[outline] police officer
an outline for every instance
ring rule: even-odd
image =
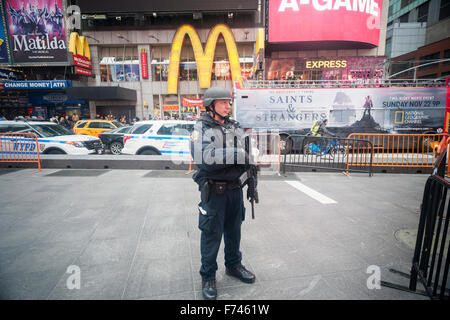
[[[224,247],[226,274],[237,278],[246,283],[255,283],[255,275],[249,271],[241,264],[242,256],[240,251],[241,229],[242,222],[245,218],[245,209],[243,201],[243,193],[239,178],[245,171],[249,162],[249,157],[245,150],[244,132],[237,122],[229,119],[231,95],[229,91],[220,87],[211,87],[204,93],[203,104],[207,111],[194,127],[191,137],[191,152],[198,169],[193,178],[198,185],[201,192],[201,201],[198,206],[199,214],[199,228],[201,232],[201,263],[200,274],[202,278],[202,293],[204,298],[208,300],[216,299],[217,293],[215,277],[217,268],[217,256],[222,237],[224,237]]]

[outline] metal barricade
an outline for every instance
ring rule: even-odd
[[[432,168],[436,159],[438,152],[438,147],[445,134],[368,134],[352,133],[348,138],[368,140],[372,143],[374,152],[373,159],[373,166],[393,167],[428,168]]]
[[[0,162],[15,163],[37,163],[39,171],[41,170],[40,156],[39,151],[39,145],[37,136],[33,133],[0,133]]]
[[[433,173],[428,179],[425,186],[413,259],[410,274],[391,269],[391,271],[406,277],[410,279],[409,287],[402,286],[388,282],[381,281],[381,285],[400,290],[426,295],[431,299],[448,300],[450,296],[450,292],[449,285],[447,284],[450,260],[450,238],[449,229],[450,195],[448,192],[450,184],[445,178],[447,152],[447,148],[444,148],[434,166]],[[418,280],[424,286],[425,292],[417,290],[417,284]]]
[[[275,171],[280,172],[281,142],[280,137],[278,133],[262,132],[251,132],[250,135],[251,146],[250,151],[257,151],[253,153],[256,157],[256,165],[272,168]]]
[[[284,174],[288,168],[300,167],[313,169],[345,171],[348,175],[348,171],[369,173],[370,177],[372,174],[372,166],[373,148],[370,141],[357,139],[347,139],[331,137],[315,137],[304,135],[289,135],[288,142],[291,147],[289,152],[285,152],[282,156],[283,170]]]
[[[249,135],[250,147],[249,151],[253,154],[255,163],[256,165],[271,169],[275,171],[280,172],[280,153],[281,144],[280,137],[278,133],[261,132],[250,132]],[[188,171],[185,173],[190,175],[193,171],[194,160],[190,154],[190,159]]]

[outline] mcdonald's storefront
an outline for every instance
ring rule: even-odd
[[[153,36],[152,31],[135,30],[121,33],[122,37],[130,41],[115,38],[116,32],[106,31],[84,32],[85,35],[97,39],[98,42],[90,41],[91,55],[98,56],[99,65],[93,65],[94,74],[97,74],[95,86],[119,86],[136,90],[136,115],[141,119],[173,117],[172,118],[196,119],[205,111],[200,104],[204,91],[212,85],[223,86],[232,91],[234,80],[251,78],[254,63],[255,45],[258,32],[258,28],[231,28],[224,24],[218,24],[210,29],[197,29],[189,25],[181,25],[169,30],[160,30]],[[135,44],[130,40],[143,38],[148,42],[143,44],[137,40]],[[101,105],[107,107],[108,103]]]
[[[206,113],[206,108],[202,106],[203,100],[202,98],[183,97],[181,100],[181,104],[180,106],[176,104],[170,105],[163,105],[164,116],[171,118],[179,118],[181,113],[181,119],[186,120],[199,118],[205,111]]]

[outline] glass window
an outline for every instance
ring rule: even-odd
[[[184,81],[196,81],[197,79],[197,67],[195,62],[182,62],[184,63],[180,63],[179,76],[179,80]]]
[[[118,64],[114,65],[110,65],[111,73],[111,77],[113,82],[130,82],[139,81],[139,64]]]
[[[441,3],[439,15],[439,20],[442,20],[448,18],[450,15],[450,0],[441,0]]]
[[[231,80],[231,74],[230,65],[228,61],[218,61],[214,62],[214,70],[215,80]]]
[[[169,64],[167,63],[153,63],[152,61],[152,77],[154,80],[155,81],[167,81],[168,75],[168,70]]]
[[[8,131],[9,129],[9,125],[7,124],[0,124],[0,133],[5,133],[10,131]]]
[[[131,82],[140,80],[139,67],[139,60],[137,54],[137,47],[130,46],[128,47],[109,47],[101,48],[100,53],[101,53],[100,68],[100,77],[102,82],[119,82],[126,81]]]
[[[401,0],[401,8],[403,8],[410,4],[411,3],[415,1],[416,0]]]
[[[192,132],[194,128],[194,124],[185,124],[187,125],[183,125],[188,132]]]
[[[157,134],[160,135],[172,135],[175,128],[175,124],[165,124],[167,125],[163,125],[158,131]]]
[[[29,129],[29,126],[24,124],[11,124],[8,129],[9,131],[7,132],[18,133],[25,131],[27,129]]]
[[[131,134],[142,134],[149,130],[152,126],[152,124],[144,124],[140,125],[135,126],[131,132]]]
[[[112,81],[111,70],[110,65],[102,64],[100,64],[100,74],[101,82],[105,82]]]
[[[103,129],[114,129],[117,127],[112,126],[114,125],[108,122],[103,122],[101,123],[100,123]]]
[[[427,22],[429,6],[429,1],[427,1],[427,2],[423,4],[418,7],[418,16],[417,21],[420,22]]]
[[[175,124],[174,131],[173,129],[172,135],[185,136],[189,136],[190,134],[190,132],[187,126],[188,125],[182,124],[177,124],[176,126]]]
[[[429,75],[419,76],[418,79],[435,79],[437,78],[437,74],[431,74]]]
[[[101,122],[91,122],[90,124],[89,122],[88,128],[102,129],[103,127]]]
[[[112,122],[115,126],[115,127],[119,128],[117,127],[122,127],[123,125],[123,124],[117,121],[112,121]]]
[[[112,129],[114,130],[107,131],[110,133],[118,133],[116,134],[128,133],[130,130],[131,126],[123,126],[123,127]]]
[[[450,57],[450,49],[446,50],[445,49],[443,59],[449,59]],[[449,64],[450,64],[450,60],[446,61],[442,63]]]
[[[32,124],[31,126],[41,135],[44,137],[49,137],[67,135],[74,135],[74,133],[68,129],[60,125],[56,124],[52,125],[53,124]]]
[[[85,126],[87,122],[85,121],[81,121],[83,122],[79,122],[77,126],[77,128],[84,128],[84,126]]]
[[[437,52],[435,53],[421,57],[420,60],[419,65],[430,63],[432,64],[429,64],[419,68],[420,69],[424,69],[436,67],[439,64],[435,63],[431,63],[432,62],[440,59],[440,52]]]
[[[387,40],[386,38],[386,42],[385,49],[386,55],[390,56],[391,54],[392,42],[392,38],[388,38]]]
[[[401,23],[405,23],[408,22],[409,17],[409,13],[405,13],[407,14],[402,15],[399,19]]]
[[[22,130],[16,131],[16,133],[32,133],[36,134],[36,132],[32,129],[28,127]]]
[[[121,128],[119,128],[112,131],[115,131],[115,133],[125,133],[123,134],[130,132],[130,131],[132,127],[130,126],[126,126]]]
[[[414,66],[415,60],[413,59],[411,59],[407,61],[398,61],[400,62],[393,61],[392,64],[391,71],[391,75],[395,75],[395,74],[407,69],[411,68]],[[413,75],[414,72],[412,68],[411,70],[401,73],[397,76],[402,77],[409,76]]]

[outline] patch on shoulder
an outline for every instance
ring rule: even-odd
[[[193,142],[197,142],[199,140],[200,136],[200,132],[198,130],[194,130],[191,134],[190,140]]]

